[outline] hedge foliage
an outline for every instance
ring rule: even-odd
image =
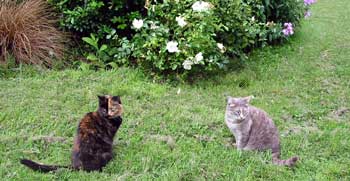
[[[97,67],[131,65],[141,67],[147,71],[162,74],[192,75],[201,72],[210,72],[222,69],[229,63],[243,57],[253,48],[265,46],[272,43],[281,43],[294,33],[295,28],[304,17],[308,11],[309,4],[300,0],[210,0],[204,1],[182,0],[114,0],[110,1],[102,0],[49,0],[62,15],[61,26],[82,38],[84,44],[88,46],[85,56]]]

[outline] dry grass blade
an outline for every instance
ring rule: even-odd
[[[50,67],[54,58],[61,59],[63,55],[65,46],[64,45],[66,38],[65,34],[55,28],[56,22],[55,18],[53,15],[52,11],[45,0],[26,0],[21,3],[17,4],[13,1],[6,0],[0,2],[0,61],[5,62],[9,53],[15,57],[17,63],[36,64]]]

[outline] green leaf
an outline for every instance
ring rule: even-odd
[[[114,29],[113,28],[110,34],[113,35],[116,33],[116,30]]]
[[[176,70],[178,66],[177,64],[173,64],[172,66],[172,70]]]
[[[103,51],[107,49],[108,48],[107,45],[104,44],[100,47],[100,51]]]
[[[113,68],[115,69],[119,67],[118,66],[115,62],[111,62],[107,64],[109,65]]]
[[[99,59],[93,54],[90,54],[86,57],[88,60],[95,61]]]
[[[127,24],[121,24],[117,26],[117,29],[124,30],[127,26]]]
[[[81,62],[80,66],[79,64],[79,69],[83,71],[86,71],[91,69],[91,65],[84,62]]]
[[[87,37],[83,37],[82,40],[92,46],[96,49],[98,50],[98,39],[94,39],[94,37],[91,38]]]

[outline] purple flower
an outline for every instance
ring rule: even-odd
[[[305,12],[304,16],[305,18],[309,18],[312,14],[310,10],[309,10]]]
[[[293,26],[292,23],[288,22],[289,23],[284,23],[284,27],[288,27],[286,28],[291,27]]]
[[[284,23],[284,30],[283,28],[282,32],[285,36],[289,36],[294,34],[293,25],[292,23],[288,22],[286,23]]]
[[[304,0],[304,5],[308,6],[313,4],[316,3],[316,0]]]
[[[295,34],[294,33],[293,29],[292,31],[291,29],[289,33],[291,34],[289,35],[291,35]]]

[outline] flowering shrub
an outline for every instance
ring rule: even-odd
[[[227,57],[225,57],[222,43],[216,41],[216,33],[221,29],[220,20],[215,14],[212,3],[206,2],[195,2],[183,0],[185,1],[169,1],[162,3],[156,3],[152,4],[152,9],[144,20],[144,26],[141,28],[133,25],[137,33],[133,37],[132,41],[135,47],[132,56],[136,59],[138,64],[147,69],[154,71],[174,72],[183,73],[190,70],[193,72],[205,70],[212,70],[213,68],[222,67],[227,63]],[[220,46],[218,48],[218,42]]]
[[[147,17],[143,18],[144,27],[139,27],[133,26],[137,32],[131,41],[135,48],[131,56],[138,60],[138,64],[147,69],[158,72],[174,72],[188,74],[193,74],[204,71],[211,71],[217,69],[224,68],[232,57],[244,57],[245,53],[256,47],[264,46],[269,43],[286,38],[294,33],[293,26],[297,24],[303,16],[305,7],[302,2],[298,2],[290,0],[286,3],[270,0],[272,1],[247,0],[240,2],[232,0],[190,1],[192,0],[174,1],[159,3],[150,3],[150,10]],[[278,10],[278,15],[272,13],[266,14],[267,10]],[[298,12],[293,14],[293,11]]]
[[[228,1],[221,0],[223,1],[218,1],[217,8],[215,9],[217,17],[220,17],[223,28],[217,33],[219,42],[223,43],[227,49],[227,53],[232,56],[237,56],[239,57],[249,50],[254,47],[266,45],[267,41],[267,37],[268,33],[274,29],[276,25],[275,23],[271,23],[267,24],[266,19],[264,13],[264,7],[260,1],[256,0],[248,0],[237,3],[234,0]]]
[[[304,16],[305,8],[305,6],[302,0],[270,0],[268,1],[263,1],[263,5],[265,9],[266,13],[266,18],[268,21],[279,22],[279,23],[290,22],[297,25]]]
[[[97,66],[108,65],[135,65],[152,72],[167,74],[172,73],[188,76],[196,74],[225,68],[228,63],[238,58],[245,57],[247,52],[256,47],[260,47],[272,43],[279,43],[293,35],[302,18],[310,16],[309,6],[316,0],[239,0],[207,0],[203,1],[187,0],[174,0],[160,1],[153,0],[117,1],[81,0],[77,1],[65,0],[51,0],[59,7],[64,7],[62,25],[77,32],[83,32],[84,40],[91,47],[85,56]]]
[[[135,18],[145,14],[144,0],[119,0],[115,1],[97,0],[48,0],[49,3],[54,6],[57,12],[61,14],[60,24],[61,28],[67,31],[70,31],[78,42],[76,42],[85,46],[78,46],[84,48],[83,53],[86,58],[91,62],[94,67],[100,67],[104,68],[106,66],[129,65],[129,59],[132,46],[129,42],[129,40],[134,33],[130,25]]]
[[[61,14],[60,24],[63,28],[72,32],[78,37],[89,36],[92,32],[99,38],[103,38],[107,34],[114,29],[121,35],[125,36],[128,35],[132,35],[129,26],[130,22],[137,16],[144,13],[145,9],[143,8],[144,0],[135,0],[131,1],[123,0],[112,1],[100,0],[48,0]]]

